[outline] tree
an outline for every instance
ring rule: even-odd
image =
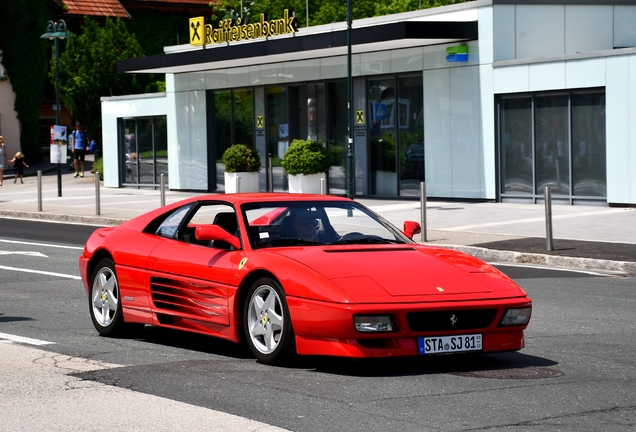
[[[4,52],[2,61],[16,97],[14,107],[21,125],[20,144],[22,152],[31,160],[38,160],[41,156],[39,111],[44,95],[43,89],[46,76],[45,68],[46,60],[46,44],[48,40],[39,38],[45,31],[46,23],[51,15],[44,1],[24,0],[1,0],[0,5],[0,49]]]
[[[101,137],[101,97],[142,93],[149,90],[148,85],[153,77],[142,74],[119,74],[115,68],[118,60],[143,56],[141,48],[135,36],[130,34],[121,20],[106,19],[103,28],[90,18],[86,18],[81,33],[68,39],[65,50],[61,53],[59,61],[60,87],[60,96],[74,117],[81,121],[92,137]],[[54,71],[50,75],[52,80],[55,80]]]
[[[309,7],[309,26],[346,21],[347,17],[346,1],[340,0],[261,0],[257,1],[239,0],[219,0],[212,3],[212,24],[217,25],[220,19],[240,16],[241,3],[243,7],[243,21],[250,19],[254,21],[258,20],[261,13],[270,14],[269,19],[281,18],[284,9],[292,10],[296,13],[299,29],[307,25],[306,8]],[[359,19],[411,11],[457,3],[461,3],[467,0],[396,0],[368,1],[353,1],[352,6],[353,19]]]

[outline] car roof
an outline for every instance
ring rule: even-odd
[[[193,196],[151,211],[123,223],[119,227],[123,229],[143,230],[152,220],[168,211],[171,211],[186,204],[199,201],[208,201],[225,202],[236,207],[246,203],[289,202],[317,201],[328,202],[354,202],[353,200],[343,197],[330,195],[310,194],[280,193],[238,193],[234,194],[208,194]]]
[[[330,195],[310,194],[280,193],[237,193],[233,194],[213,194],[194,197],[194,200],[201,201],[209,200],[224,201],[238,205],[246,203],[259,202],[275,202],[288,201],[292,202],[307,201],[333,201],[352,202],[348,198]]]

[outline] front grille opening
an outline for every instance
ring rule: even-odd
[[[387,339],[383,338],[373,338],[369,339],[359,339],[357,340],[359,344],[365,348],[372,349],[383,348],[387,348]]]
[[[420,312],[412,312],[407,314],[407,320],[410,330],[419,332],[440,331],[470,330],[487,328],[492,325],[497,313],[497,309],[474,309],[472,310],[456,310],[442,311]]]

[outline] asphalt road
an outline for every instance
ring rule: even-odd
[[[27,231],[45,233],[51,244],[25,236],[24,242],[16,243],[23,230],[0,234],[0,333],[54,342],[37,348],[70,356],[116,364],[124,366],[75,374],[83,380],[138,392],[237,415],[295,431],[335,431],[508,430],[617,431],[636,430],[636,280],[534,268],[500,266],[528,292],[534,303],[533,317],[526,334],[526,348],[517,353],[364,361],[353,361],[315,357],[301,358],[288,368],[259,365],[240,346],[208,337],[150,327],[131,338],[111,339],[98,336],[89,319],[87,300],[77,274],[77,259],[82,247],[69,237],[93,228],[36,222]],[[161,415],[148,406],[147,416]],[[58,235],[62,240],[49,240]]]

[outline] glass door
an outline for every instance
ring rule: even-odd
[[[368,81],[368,112],[370,116],[368,136],[369,136],[369,160],[370,164],[369,177],[369,191],[371,195],[394,197],[398,194],[396,144],[396,121],[399,117],[396,97],[395,78],[385,78],[381,79]]]

